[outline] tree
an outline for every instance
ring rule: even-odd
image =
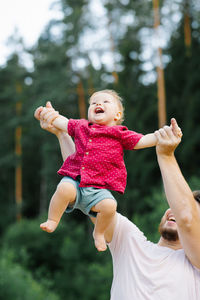
[[[20,128],[22,124],[21,116],[16,114],[16,105],[19,100],[24,102],[24,93],[17,93],[17,87],[20,86],[23,91],[25,85],[24,80],[27,74],[27,72],[24,67],[22,67],[19,61],[19,58],[17,54],[13,54],[7,62],[7,66],[0,68],[0,93],[1,109],[0,113],[1,125],[1,158],[0,162],[1,172],[1,176],[0,180],[1,184],[0,195],[3,200],[2,207],[2,215],[5,217],[1,219],[1,223],[0,227],[2,227],[4,222],[9,222],[16,218],[17,209],[21,209],[15,205],[15,169],[22,157],[15,152],[15,132],[16,128]]]

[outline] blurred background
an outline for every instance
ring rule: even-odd
[[[1,46],[0,71],[0,207],[1,211],[0,226],[0,281],[1,299],[40,300],[108,300],[112,280],[112,266],[110,252],[97,253],[92,238],[93,227],[88,219],[78,211],[70,215],[64,215],[56,232],[50,235],[40,230],[39,225],[46,218],[49,201],[60,179],[56,172],[63,163],[56,137],[42,130],[33,115],[35,109],[50,100],[55,108],[62,114],[72,118],[87,118],[87,105],[89,96],[95,91],[107,88],[116,90],[124,100],[125,112],[124,124],[130,129],[143,133],[149,133],[170,122],[171,117],[175,117],[184,133],[182,143],[176,151],[176,155],[184,175],[192,189],[200,189],[200,145],[199,141],[200,131],[199,113],[200,105],[200,2],[193,0],[109,0],[66,0],[52,1],[48,0],[37,2],[27,1],[24,5],[19,1],[10,1],[6,11],[1,9],[1,29],[4,41]],[[125,152],[125,158],[128,174],[127,190],[123,196],[114,194],[118,202],[118,211],[134,221],[150,240],[156,242],[159,237],[157,229],[161,216],[167,207],[160,174],[156,159],[155,149]],[[13,27],[8,17],[14,20]]]

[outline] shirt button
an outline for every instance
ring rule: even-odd
[[[85,168],[86,167],[82,167],[83,171]]]
[[[84,153],[87,155],[90,153],[88,152]]]
[[[92,129],[93,130],[95,130],[94,126]]]
[[[89,142],[92,142],[92,139],[89,139]]]

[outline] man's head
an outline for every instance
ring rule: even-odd
[[[114,91],[112,90],[101,90],[103,91],[96,92],[90,97],[89,101],[88,118],[90,122],[108,126],[117,125],[121,124],[123,122],[124,114],[124,110],[121,97]]]
[[[169,242],[175,242],[179,240],[178,232],[177,227],[176,221],[174,216],[170,208],[166,210],[166,211],[162,218],[158,228],[159,232],[164,240],[166,240]],[[193,191],[193,194],[194,198],[199,204],[200,206],[200,190],[195,190],[197,191]]]
[[[173,241],[174,242],[179,240],[178,234],[176,221],[174,216],[170,208],[165,212],[165,213],[162,218],[158,229],[160,234],[163,239],[168,241],[171,242]]]

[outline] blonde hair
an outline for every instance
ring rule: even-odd
[[[121,113],[121,118],[117,121],[117,125],[119,125],[123,123],[124,119],[124,111],[123,100],[119,95],[118,93],[113,90],[106,89],[104,90],[98,91],[93,93],[90,97],[89,100],[89,104],[91,99],[95,94],[102,93],[106,93],[112,95],[115,99],[116,101],[117,99],[117,103]]]

